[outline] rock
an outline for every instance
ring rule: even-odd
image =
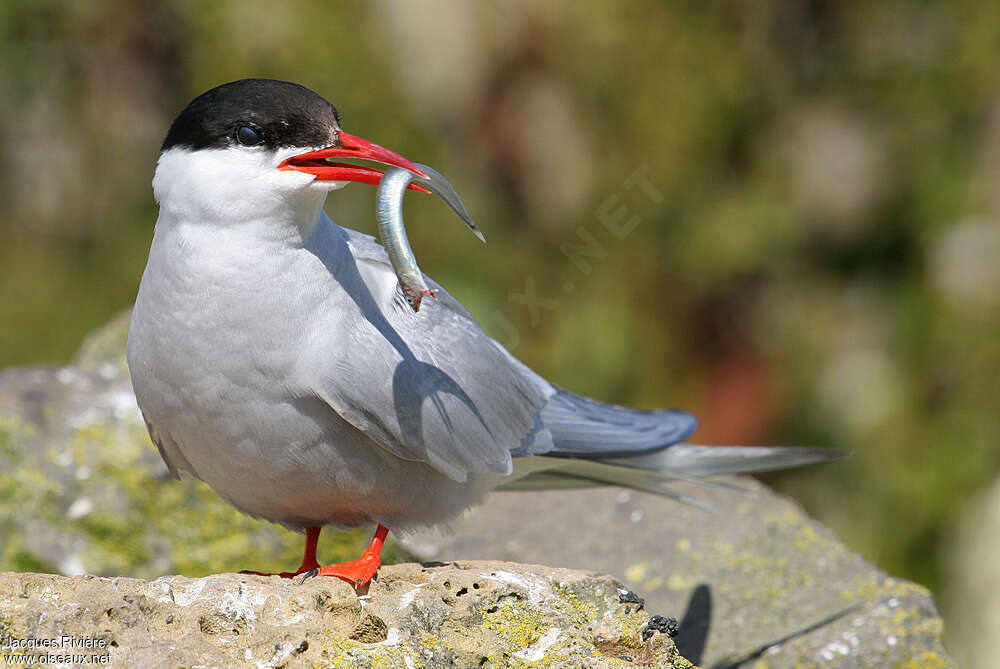
[[[484,506],[467,513],[447,535],[430,531],[405,539],[406,546],[421,559],[499,559],[552,564],[613,574],[645,597],[645,610],[681,619],[676,645],[687,660],[709,667],[830,667],[955,666],[941,645],[942,623],[930,593],[920,585],[892,578],[840,544],[829,531],[807,517],[798,506],[751,479],[723,479],[743,492],[681,483],[678,490],[708,501],[721,511],[717,514],[682,506],[656,496],[619,489],[597,488],[577,491],[497,493]]]
[[[359,598],[348,585],[334,578],[314,578],[305,582],[236,574],[221,574],[194,579],[171,575],[151,581],[129,578],[71,577],[26,573],[0,574],[0,623],[1,653],[92,654],[115,666],[158,666],[471,667],[543,666],[548,667],[693,667],[679,655],[668,634],[642,632],[651,615],[619,601],[621,584],[606,575],[500,562],[466,562],[435,565],[404,564],[384,567],[366,597]],[[61,646],[30,651],[17,648],[30,639],[60,641]],[[70,649],[69,642],[93,646]]]

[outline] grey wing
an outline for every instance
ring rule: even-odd
[[[493,341],[457,301],[435,283],[427,280],[437,292],[437,300],[426,300],[419,313],[414,313],[402,298],[394,272],[382,247],[369,237],[331,224],[332,234],[325,237],[327,247],[313,251],[331,260],[326,264],[344,292],[338,292],[334,318],[324,328],[335,331],[334,344],[315,349],[308,359],[314,392],[348,422],[400,458],[426,462],[454,480],[464,481],[470,472],[512,473],[511,451],[517,449],[534,424],[534,417],[554,390],[538,376],[524,371],[499,344]]]
[[[707,447],[677,443],[689,437],[698,422],[684,410],[641,411],[602,403],[553,387],[485,335],[468,313],[442,289],[438,302],[426,300],[427,309],[413,315],[395,285],[395,277],[381,248],[368,236],[345,231],[358,264],[378,268],[366,274],[374,287],[378,276],[390,276],[398,298],[383,316],[416,358],[400,360],[383,345],[380,356],[365,358],[374,373],[386,375],[386,366],[407,372],[400,381],[402,401],[391,410],[365,414],[370,386],[342,388],[332,406],[348,406],[353,413],[349,420],[401,457],[424,460],[458,481],[468,472],[490,469],[509,474],[512,456],[542,456],[520,458],[517,473],[502,486],[507,489],[548,489],[610,484],[628,486],[705,507],[703,502],[669,489],[669,482],[725,474],[764,471],[830,461],[845,454],[825,449],[790,447]],[[415,430],[399,407],[422,407],[427,398],[434,398],[423,417],[422,430]],[[353,380],[364,383],[354,364]],[[382,396],[380,406],[390,405],[393,399]]]

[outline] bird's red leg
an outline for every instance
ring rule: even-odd
[[[308,527],[306,530],[306,542],[304,555],[302,563],[297,571],[293,572],[267,573],[246,570],[239,573],[267,576],[277,575],[283,578],[291,578],[307,572],[311,572],[319,567],[316,557],[316,553],[319,535],[321,531],[321,527]]]
[[[306,544],[302,562],[298,570],[285,576],[286,572],[281,573],[282,577],[292,577],[313,570],[319,566],[316,558],[316,554],[319,537],[322,527],[308,527],[306,530]]]
[[[334,576],[345,580],[357,589],[362,588],[374,578],[381,563],[381,552],[389,529],[379,524],[370,544],[359,559],[343,563],[327,565],[313,569],[305,574],[304,578],[309,578],[315,576]]]

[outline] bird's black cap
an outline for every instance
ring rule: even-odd
[[[261,145],[271,149],[286,147],[322,147],[336,144],[339,128],[339,116],[335,107],[322,97],[304,86],[289,82],[266,79],[244,79],[221,85],[202,94],[193,100],[172,123],[160,151],[178,147],[191,149],[224,148],[239,143],[237,134],[242,126],[249,128],[259,137]]]

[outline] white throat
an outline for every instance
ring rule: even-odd
[[[311,235],[319,219],[327,192],[347,184],[343,182],[315,182],[312,176],[298,172],[278,170],[277,166],[283,159],[306,150],[298,148],[274,152],[261,149],[232,148],[191,150],[184,148],[171,148],[160,155],[153,181],[154,196],[161,208],[157,226],[179,224],[205,226],[236,233],[238,228],[259,238],[302,242]]]

